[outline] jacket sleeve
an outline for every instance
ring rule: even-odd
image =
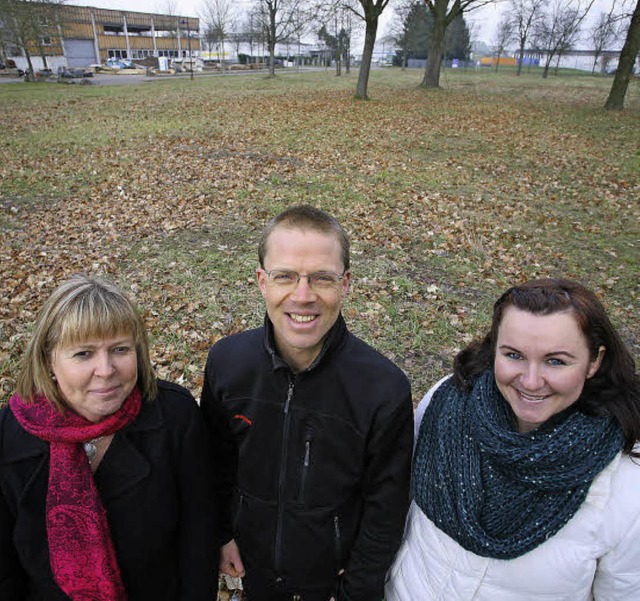
[[[627,601],[631,599],[640,599],[640,513],[636,512],[635,519],[628,524],[624,531],[623,537],[614,548],[598,560],[593,586],[593,597],[595,601]]]
[[[193,409],[182,439],[181,455],[179,459],[180,505],[180,525],[179,529],[180,559],[180,601],[209,601],[217,585],[219,548],[217,544],[215,531],[216,503],[213,486],[213,475],[210,464],[210,454],[204,425],[200,411],[192,397]]]
[[[218,500],[218,517],[217,521],[218,537],[220,545],[226,544],[233,538],[232,517],[232,501],[237,475],[238,448],[229,421],[221,399],[215,393],[215,366],[214,359],[215,355],[213,349],[209,354],[205,371],[200,404],[207,430],[211,452],[211,464],[216,482],[216,493]]]
[[[418,405],[415,411],[414,440],[414,449],[415,447],[415,442],[417,441],[422,419],[431,400],[435,392],[440,386],[443,383],[451,377],[451,375],[447,375],[441,379],[434,385],[430,388]]]
[[[382,601],[385,576],[400,545],[409,503],[409,489],[413,436],[413,409],[408,381],[400,402],[389,403],[378,412],[369,442],[363,492],[363,510],[360,524],[338,592],[338,600],[343,601]]]
[[[13,541],[14,518],[0,485],[0,600],[5,601],[20,601],[25,598],[26,575],[20,563]],[[2,427],[7,408],[0,413],[0,450],[3,446],[2,437]]]

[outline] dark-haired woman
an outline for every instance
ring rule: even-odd
[[[456,357],[453,377],[444,379],[431,389],[418,408],[412,484],[413,501],[407,520],[404,540],[390,573],[386,591],[386,601],[456,600],[495,601],[549,600],[583,601],[589,600],[626,601],[640,598],[640,449],[640,384],[633,360],[594,294],[579,284],[567,280],[547,279],[533,281],[508,289],[495,304],[492,327],[484,339],[474,342]]]

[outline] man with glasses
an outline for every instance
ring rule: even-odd
[[[266,302],[265,326],[222,339],[212,347],[207,360],[201,406],[210,430],[218,473],[223,473],[225,494],[220,572],[243,577],[249,601],[330,601],[382,601],[384,577],[400,543],[408,502],[413,420],[410,386],[404,374],[390,361],[349,332],[340,311],[351,280],[348,237],[339,223],[330,215],[310,206],[290,207],[268,223],[259,245],[258,286]]]

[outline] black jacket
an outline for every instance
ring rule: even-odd
[[[182,387],[159,381],[159,396],[153,403],[144,402],[136,420],[116,433],[94,476],[107,515],[118,562],[129,601],[165,600],[170,601],[212,601],[217,580],[217,548],[214,542],[210,455],[199,410],[192,396]],[[50,569],[45,520],[45,502],[48,482],[49,444],[29,434],[19,425],[9,407],[0,410],[0,600],[5,601],[61,601],[69,599],[55,583]]]
[[[225,473],[226,505],[233,514],[233,529],[227,532],[223,542],[235,537],[247,568],[291,591],[330,588],[337,580],[338,570],[345,569],[338,596],[353,601],[379,601],[383,596],[383,580],[401,540],[408,503],[413,430],[413,418],[410,385],[404,374],[391,362],[348,331],[341,315],[327,336],[321,354],[308,369],[295,375],[275,351],[271,324],[267,317],[265,327],[230,336],[218,342],[209,352],[201,401],[202,410],[217,448],[217,474]]]

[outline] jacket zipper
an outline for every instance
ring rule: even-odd
[[[302,503],[304,502],[304,494],[306,485],[306,481],[308,470],[310,463],[310,448],[311,440],[309,439],[305,441],[305,448],[303,465],[300,484],[299,497],[299,502]]]
[[[290,422],[289,408],[294,392],[294,382],[293,377],[289,375],[288,389],[285,404],[283,410],[284,418],[282,438],[281,457],[279,471],[278,498],[277,500],[278,510],[275,539],[274,560],[274,567],[277,576],[281,572],[282,554],[282,532],[284,513],[284,492],[286,480],[286,471]]]
[[[338,570],[342,568],[342,543],[341,534],[340,519],[338,515],[334,515],[334,532],[335,542],[336,566]]]

